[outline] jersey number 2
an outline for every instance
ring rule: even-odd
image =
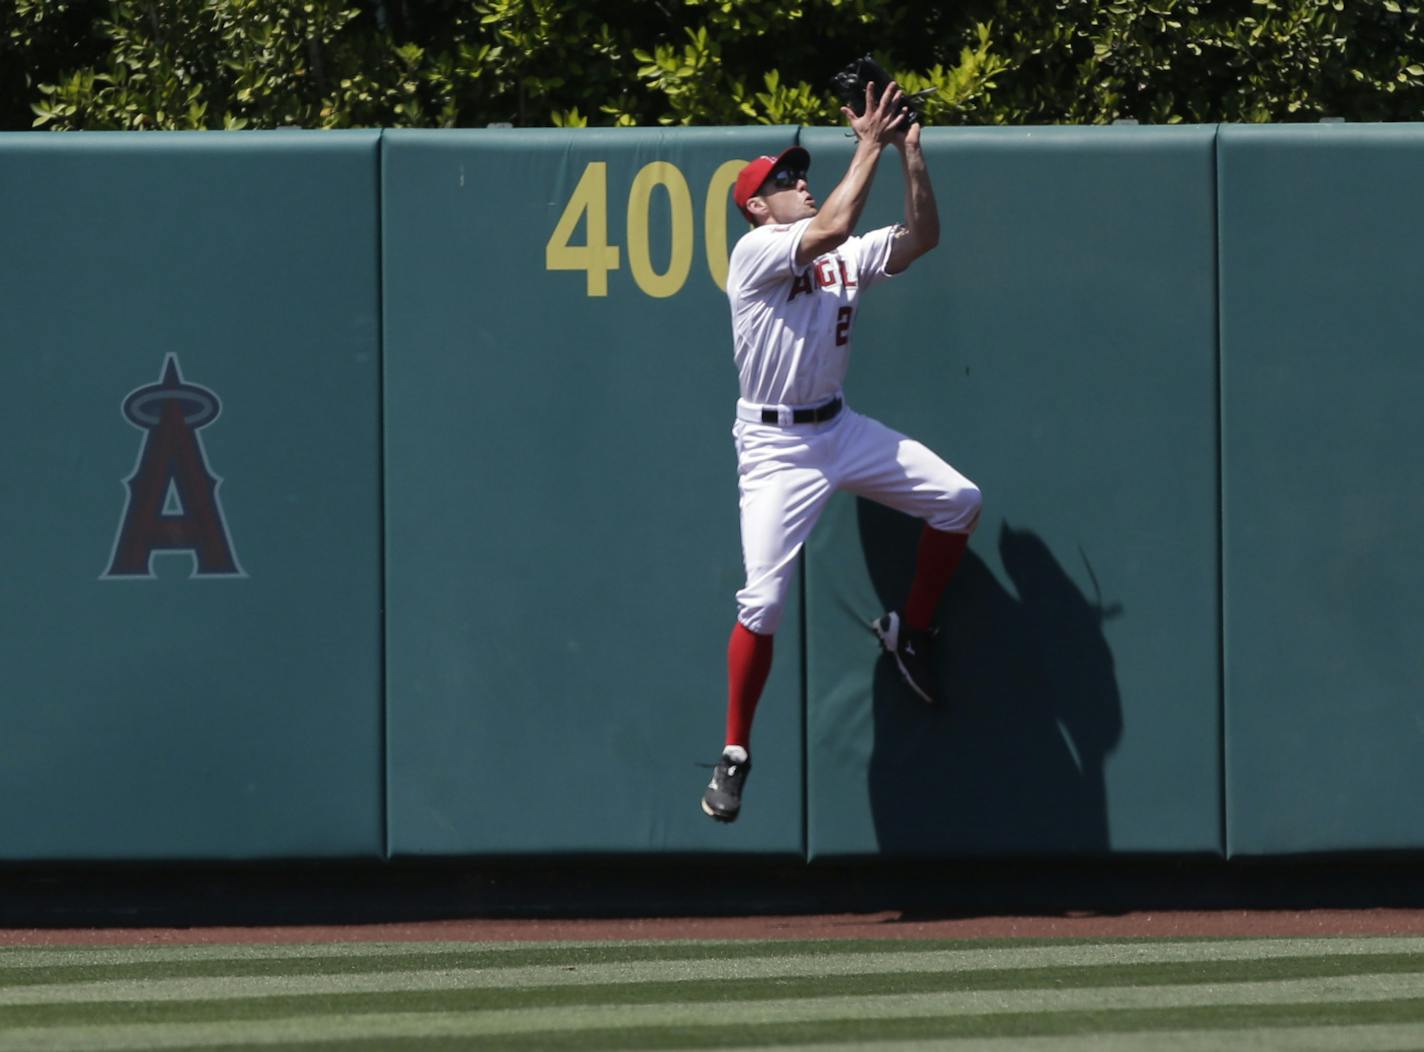
[[[853,315],[853,307],[843,306],[838,309],[838,319],[836,327],[836,346],[845,346],[849,341],[849,333]]]

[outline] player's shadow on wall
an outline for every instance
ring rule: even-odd
[[[966,555],[939,608],[939,706],[932,708],[908,693],[888,655],[877,661],[873,684],[874,740],[869,773],[870,802],[880,850],[885,856],[964,856],[1000,853],[1102,855],[1110,848],[1103,766],[1121,736],[1122,714],[1113,658],[1103,632],[1104,621],[1118,612],[1083,594],[1037,534],[1003,525],[995,538],[980,532],[975,544],[996,543],[1012,593],[972,551]],[[886,610],[902,603],[912,574],[920,523],[874,503],[858,499],[859,527],[872,582]]]

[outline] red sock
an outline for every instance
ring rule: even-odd
[[[740,746],[749,750],[750,731],[756,707],[769,674],[773,652],[773,636],[754,633],[739,622],[734,625],[728,648],[728,703],[726,744]]]
[[[904,622],[911,628],[921,630],[928,629],[942,594],[964,555],[969,538],[967,533],[953,533],[936,530],[926,524],[923,528],[919,540],[916,570],[904,611]]]

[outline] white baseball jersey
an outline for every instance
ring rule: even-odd
[[[794,258],[810,217],[788,225],[766,224],[749,231],[737,242],[729,259],[727,290],[731,308],[735,358],[743,401],[763,406],[811,407],[823,404],[839,394],[848,369],[852,330],[860,292],[888,275],[885,269],[897,229],[894,225],[851,238],[798,272]]]
[[[936,529],[968,532],[979,517],[979,489],[926,447],[846,406],[827,422],[784,425],[761,423],[758,416],[739,413],[733,431],[738,457],[741,530],[747,584],[737,593],[739,622],[757,634],[773,634],[780,624],[801,549],[832,494],[843,489],[923,519]],[[810,218],[788,225],[762,225],[741,238],[730,255],[727,285],[743,404],[809,409],[839,396],[849,363],[851,333],[861,291],[883,278],[897,227],[887,227],[850,239],[798,272],[794,257]]]

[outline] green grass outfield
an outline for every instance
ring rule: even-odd
[[[925,941],[710,941],[587,943],[379,943],[0,949],[0,1049],[93,1050],[265,1048],[378,1049],[790,1049],[962,1050],[1277,1049],[1353,1052],[1424,1048],[1424,938],[1341,938]]]

